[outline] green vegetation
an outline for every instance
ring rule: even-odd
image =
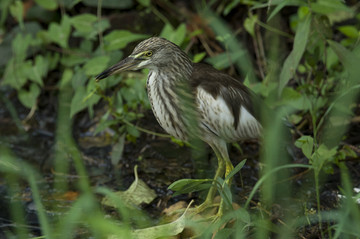
[[[0,124],[7,125],[10,118],[15,129],[0,126],[0,189],[9,208],[9,220],[1,219],[0,237],[16,238],[165,238],[179,234],[185,228],[195,228],[198,238],[360,238],[360,224],[359,192],[355,193],[352,188],[360,186],[358,161],[360,152],[359,130],[360,52],[360,5],[358,1],[320,0],[195,1],[191,5],[187,1],[113,0],[37,0],[33,1],[1,0],[0,5],[0,118]],[[78,144],[77,127],[81,128],[81,120],[93,121],[96,127],[91,133],[108,135],[106,130],[111,130],[110,141],[113,146],[109,158],[115,168],[120,162],[127,144],[136,145],[144,139],[141,135],[150,134],[160,138],[169,137],[142,123],[150,107],[145,90],[146,72],[130,72],[98,82],[94,81],[95,76],[127,55],[137,42],[153,35],[165,37],[185,49],[195,62],[204,61],[223,71],[243,79],[245,84],[262,98],[273,114],[263,116],[264,136],[260,145],[260,156],[251,158],[255,160],[258,180],[242,201],[220,178],[217,182],[219,193],[230,207],[234,202],[241,206],[237,210],[230,210],[219,221],[209,224],[186,218],[185,214],[164,224],[148,215],[147,210],[140,207],[141,201],[132,207],[127,200],[89,176],[89,167],[84,164],[85,157]],[[47,124],[49,115],[54,118],[53,141],[50,154],[43,149],[35,153],[45,156],[51,166],[45,170],[41,162],[36,162],[18,152],[19,148],[13,146],[32,138],[32,129]],[[178,195],[201,191],[212,185],[210,179],[183,179],[166,184]],[[138,188],[145,190],[135,199],[155,194],[135,173],[135,182],[122,195],[134,195]],[[59,206],[58,198],[48,199],[48,192],[64,193],[76,191],[76,196],[64,207]],[[343,197],[326,207],[322,195],[334,190]],[[237,163],[231,176],[242,174],[245,166],[251,160],[247,159]],[[29,222],[29,210],[26,201],[31,201],[38,225],[32,226]],[[336,188],[327,189],[323,186],[334,175]],[[112,209],[107,208],[100,202],[102,196],[111,201]],[[133,152],[134,161],[141,162],[143,156]],[[50,173],[54,179],[49,183],[45,183]],[[284,118],[290,126],[290,130],[284,127]],[[192,147],[194,158],[198,153],[196,147]],[[236,144],[237,154],[244,149]],[[185,145],[175,139],[171,139],[176,144]],[[51,105],[51,114],[44,112]],[[25,192],[31,192],[26,200]],[[291,131],[291,140],[286,134]],[[48,184],[52,189],[43,189]]]

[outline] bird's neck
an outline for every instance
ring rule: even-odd
[[[147,89],[149,98],[153,112],[161,126],[165,129],[165,131],[174,136],[183,140],[186,140],[186,134],[184,130],[186,126],[183,116],[181,106],[184,102],[188,100],[186,94],[190,93],[189,85],[190,87],[190,80],[193,68],[193,64],[190,60],[180,63],[179,62],[173,63],[170,58],[169,64],[163,66],[159,65],[150,69],[147,81]]]
[[[180,82],[189,81],[192,73],[193,68],[193,64],[189,58],[187,57],[188,58],[183,58],[175,60],[170,58],[168,64],[160,65],[155,68],[151,69],[150,68],[150,72],[154,72],[155,73],[160,77],[164,79],[169,79],[167,80],[174,82],[172,83]]]

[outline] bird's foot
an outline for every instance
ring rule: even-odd
[[[200,214],[211,209],[215,208],[219,206],[219,203],[215,202],[212,200],[205,200],[204,202],[195,208],[196,212]]]

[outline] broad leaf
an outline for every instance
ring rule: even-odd
[[[56,0],[35,0],[37,4],[44,8],[48,10],[54,10],[58,7],[57,2]]]
[[[24,9],[22,1],[14,1],[14,2],[10,7],[10,12],[13,17],[19,22],[21,28],[23,28],[23,21]]]
[[[137,170],[137,166],[135,166],[134,169],[135,179],[133,183],[131,185],[126,191],[122,191],[116,192],[115,193],[123,203],[129,207],[138,206],[139,206],[143,203],[148,204],[152,202],[156,197],[156,195],[155,191],[149,188],[142,180],[138,178]],[[102,200],[102,204],[113,207],[116,207],[116,202],[113,201],[114,199],[107,196]]]
[[[318,174],[321,170],[326,162],[331,162],[336,154],[337,152],[337,148],[335,147],[331,149],[329,149],[323,144],[321,144],[317,150],[313,153],[312,158],[312,164],[314,168],[316,174]]]
[[[148,35],[142,34],[136,34],[126,30],[115,30],[108,34],[104,37],[105,45],[105,50],[110,51],[124,48],[128,43],[143,39],[148,37]]]
[[[74,115],[87,107],[87,103],[83,101],[86,96],[87,95],[85,87],[81,86],[77,88],[76,87],[75,95],[72,97],[70,111],[70,117],[73,117]]]
[[[85,73],[89,76],[93,76],[98,74],[100,73],[108,67],[109,60],[110,60],[109,56],[97,56],[87,61],[85,65],[84,66]]]
[[[198,53],[194,56],[193,61],[195,63],[197,63],[201,61],[206,56],[206,52],[200,52],[202,53]]]
[[[94,29],[93,23],[97,21],[97,17],[95,15],[86,13],[87,14],[83,14],[72,17],[71,20],[70,20],[75,29],[80,32],[92,32]]]
[[[338,30],[348,37],[351,38],[355,38],[355,39],[359,37],[359,31],[355,26],[347,25],[346,26],[342,26],[338,27]]]
[[[109,0],[103,0],[101,5],[102,8],[115,9],[128,9],[132,7],[134,3],[133,4],[133,0],[123,0],[119,1]],[[82,4],[83,3],[88,6],[95,7],[99,7],[99,0],[82,0]]]
[[[21,103],[25,106],[29,108],[31,108],[35,105],[37,101],[37,97],[38,97],[41,91],[38,85],[34,83],[33,82],[30,86],[30,90],[28,91],[22,89],[18,91],[18,97]]]
[[[141,5],[145,7],[149,7],[151,3],[151,1],[149,0],[137,0]]]
[[[221,53],[210,58],[207,58],[205,61],[212,65],[216,68],[219,69],[223,69],[228,67],[235,63],[235,62],[239,60],[246,55],[246,51],[240,50],[238,51]]]
[[[61,47],[66,48],[68,47],[68,39],[70,34],[71,28],[69,16],[65,15],[62,18],[61,22],[60,24],[52,22],[49,27],[48,32],[48,37],[54,42],[60,45]]]
[[[177,45],[181,45],[183,42],[185,38],[186,34],[186,25],[184,24],[180,24],[177,29],[174,29],[170,24],[166,24],[161,33],[160,32],[160,37],[163,37]]]
[[[32,39],[31,35],[30,34],[24,35],[20,33],[18,33],[12,43],[12,50],[14,54],[17,61],[18,62],[26,59],[27,53],[27,51],[31,43]]]
[[[245,19],[244,24],[244,26],[247,32],[254,38],[255,36],[255,25],[258,19],[258,16],[255,14]]]
[[[131,125],[126,125],[126,130],[128,133],[136,138],[140,136],[140,132],[139,131],[135,126]]]
[[[37,83],[42,86],[43,86],[43,80],[42,82],[43,77],[47,75],[48,69],[48,63],[44,58],[43,56],[39,55],[38,54],[35,58],[35,61],[33,66],[27,71],[29,79]]]
[[[309,136],[303,135],[305,136],[302,136],[295,142],[295,146],[302,149],[303,154],[310,160],[312,155],[314,145],[313,138],[310,136]]]
[[[5,70],[4,79],[1,83],[9,85],[12,87],[18,90],[27,82],[27,72],[32,66],[32,65],[31,61],[22,62],[18,63],[13,59],[11,59],[8,63]]]
[[[212,184],[213,180],[209,179],[181,179],[171,184],[168,188],[169,189],[175,191],[174,196],[181,194],[204,190],[210,188],[211,184]]]

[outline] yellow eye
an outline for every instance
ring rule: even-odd
[[[152,56],[152,51],[147,51],[145,54],[145,56],[150,57]]]

